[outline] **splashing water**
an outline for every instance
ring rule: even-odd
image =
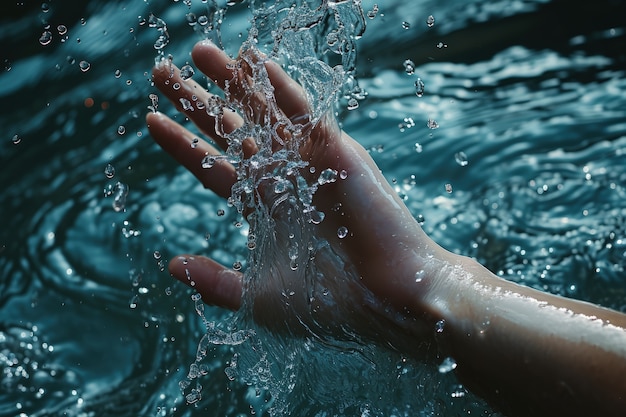
[[[180,385],[188,404],[202,399],[202,371],[211,344],[228,344],[236,352],[225,372],[229,380],[242,380],[268,395],[271,399],[256,405],[271,415],[312,414],[320,412],[342,413],[360,409],[367,403],[368,409],[396,409],[398,403],[411,407],[415,397],[413,388],[396,390],[392,398],[387,394],[398,382],[396,355],[363,342],[348,328],[328,330],[328,318],[355,316],[353,311],[341,311],[349,302],[337,300],[349,298],[359,280],[358,275],[324,240],[317,237],[315,227],[325,217],[313,204],[313,196],[317,189],[347,177],[347,172],[324,169],[312,180],[306,180],[314,173],[300,157],[299,148],[316,124],[322,122],[342,99],[348,110],[358,108],[358,101],[367,95],[359,86],[354,74],[357,40],[365,30],[364,14],[359,1],[323,2],[313,7],[307,0],[295,3],[278,1],[272,6],[252,7],[252,28],[239,53],[254,80],[246,86],[248,95],[262,95],[270,110],[278,108],[264,63],[268,59],[276,59],[303,87],[310,105],[310,115],[293,121],[278,111],[272,113],[279,121],[253,120],[238,101],[231,97],[227,87],[224,96],[226,105],[239,111],[244,120],[243,126],[226,135],[229,146],[225,156],[207,156],[202,163],[205,168],[211,168],[219,158],[225,158],[235,165],[241,179],[233,186],[229,203],[240,213],[246,213],[250,225],[242,307],[230,323],[215,324],[205,318],[200,298],[194,301],[207,329],[198,347],[198,353],[187,377]],[[269,308],[284,310],[285,321],[277,332],[275,322],[267,322],[259,312]],[[242,142],[251,136],[255,140],[260,152],[249,158],[243,158]],[[402,374],[406,380],[424,377],[424,369],[412,369],[407,364]],[[325,281],[338,274],[346,275],[340,288]],[[340,239],[349,235],[348,228],[341,226],[336,232]],[[285,143],[281,136],[284,130],[291,132],[291,140]],[[214,112],[222,103],[205,106],[208,113]],[[380,381],[380,374],[391,375],[384,383]],[[306,381],[317,381],[313,390]],[[241,261],[232,265],[237,270],[241,268]],[[342,334],[340,343],[336,332]]]

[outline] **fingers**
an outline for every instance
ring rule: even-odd
[[[240,308],[242,291],[242,274],[225,267],[218,263],[208,258],[204,257],[187,255],[181,255],[172,260],[169,265],[169,271],[176,278],[182,282],[195,288],[202,297],[203,301],[208,304],[226,308],[236,311]]]
[[[210,189],[223,198],[228,198],[231,194],[231,188],[237,180],[237,175],[234,167],[225,160],[216,159],[212,167],[203,169],[203,161],[206,155],[220,155],[219,151],[205,141],[199,139],[191,132],[161,113],[149,113],[146,118],[150,133],[153,138],[163,149],[188,170],[206,187]]]
[[[216,125],[216,117],[207,113],[207,106],[215,107],[215,103],[219,104],[219,99],[206,91],[205,89],[192,79],[183,80],[180,75],[180,70],[169,61],[165,60],[153,68],[153,80],[158,89],[175,105],[178,110],[187,116],[206,134],[215,140],[222,149],[227,149],[227,143],[221,132],[230,133],[242,124],[242,118],[232,111],[220,109],[224,113],[220,121],[221,125]]]
[[[250,74],[243,73],[245,67],[249,73],[249,64],[259,58],[246,55],[246,59],[233,60],[225,52],[209,41],[204,41],[197,44],[192,51],[192,58],[197,67],[222,89],[228,89],[229,93],[238,101],[242,101],[246,95],[251,93],[244,84],[252,81],[247,78]],[[274,91],[274,95],[277,105],[286,117],[293,121],[301,123],[308,121],[310,110],[305,93],[301,86],[282,69],[279,64],[271,60],[266,60],[264,64]],[[259,109],[253,108],[252,111],[259,113]]]

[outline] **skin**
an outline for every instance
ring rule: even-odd
[[[533,290],[501,279],[471,259],[448,252],[430,239],[422,230],[402,201],[398,198],[366,150],[343,131],[331,117],[324,117],[306,124],[308,135],[298,149],[302,158],[317,174],[303,173],[310,184],[326,168],[347,172],[347,178],[319,187],[312,203],[327,216],[310,230],[358,278],[346,284],[338,265],[319,262],[323,285],[337,294],[333,303],[310,304],[296,299],[288,305],[280,295],[287,287],[304,291],[301,275],[291,270],[287,258],[266,259],[266,274],[280,276],[253,300],[253,317],[260,325],[296,334],[312,325],[335,338],[355,334],[367,341],[384,345],[421,359],[438,361],[450,356],[456,363],[455,372],[467,388],[484,397],[493,407],[510,416],[587,415],[626,416],[626,314]],[[212,95],[193,80],[182,80],[177,68],[165,62],[153,70],[154,85],[221,149],[201,140],[194,149],[190,144],[196,136],[161,113],[149,113],[146,120],[153,139],[168,153],[189,170],[207,188],[227,199],[237,176],[234,166],[219,160],[210,170],[200,167],[205,154],[218,155],[227,147],[226,139],[215,130],[215,119],[205,111],[182,109],[180,98],[208,101]],[[264,65],[274,90],[275,103],[262,94],[247,92],[252,80],[250,63],[264,58],[245,52],[235,60],[209,42],[201,42],[191,51],[195,65],[222,89],[226,88],[248,119],[264,123],[287,119],[307,122],[310,111],[304,91],[274,61],[266,60]],[[204,257],[185,254],[173,259],[168,267],[174,277],[189,284],[191,278],[205,303],[236,310],[242,306],[243,275]],[[227,134],[243,124],[241,115],[225,110],[221,123]],[[274,151],[294,143],[287,128],[273,145]],[[252,138],[242,142],[246,158],[259,151]],[[274,236],[279,246],[288,240],[279,225]],[[435,345],[437,359],[428,355],[422,347]],[[338,238],[337,229],[343,226],[349,230],[346,238]],[[276,225],[281,224],[283,214],[276,212]]]

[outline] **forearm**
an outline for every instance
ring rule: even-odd
[[[465,385],[510,415],[604,415],[626,416],[626,315],[589,304],[544,293],[500,279],[475,262],[466,258],[459,258],[459,264],[446,266],[429,292],[427,302],[433,316],[444,321],[443,330],[437,336],[444,356],[449,356],[457,362],[456,372]]]

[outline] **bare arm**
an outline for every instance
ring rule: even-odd
[[[471,259],[461,258],[456,268],[452,265],[441,272],[442,285],[428,297],[427,303],[434,317],[444,319],[443,329],[437,338],[442,352],[454,359],[458,376],[466,386],[509,415],[530,416],[581,415],[623,416],[626,411],[626,315],[587,303],[544,293],[500,279]]]
[[[347,179],[322,186],[314,196],[316,206],[328,215],[314,231],[358,271],[358,282],[351,295],[338,300],[347,305],[335,306],[317,316],[317,321],[326,320],[329,327],[347,325],[374,342],[403,349],[405,354],[422,355],[414,346],[436,341],[443,356],[455,361],[457,374],[466,386],[509,415],[530,416],[581,415],[626,416],[626,315],[586,303],[546,294],[500,279],[474,261],[448,252],[429,239],[391,188],[367,152],[328,119],[317,124],[300,149],[301,157],[319,172],[327,168],[346,171]],[[162,114],[149,114],[147,121],[153,138],[206,186],[222,196],[227,196],[236,179],[234,167],[225,162],[206,170],[198,168],[205,154],[217,155],[220,151],[205,142],[190,147],[194,135]],[[172,260],[170,270],[177,279],[189,283],[189,273],[205,302],[233,309],[239,309],[242,292],[242,275],[206,258],[186,255]],[[191,54],[197,66],[221,87],[229,83],[237,100],[258,100],[242,94],[242,84],[252,81],[244,69],[210,43],[200,43]],[[266,62],[280,112],[289,117],[303,115],[307,109],[306,100],[299,87],[275,63]],[[177,69],[161,65],[154,70],[155,85],[181,110],[180,98],[209,100],[211,95],[191,80],[182,80]],[[290,321],[278,299],[254,301],[265,307],[254,317],[260,324],[278,328]],[[215,130],[215,119],[205,112],[187,110],[186,115],[224,150],[227,142]],[[398,314],[398,327],[388,326],[390,318],[363,304],[368,290],[382,304],[393,308]],[[229,131],[242,124],[241,117],[229,111],[223,122],[223,130]],[[342,271],[328,271],[324,278],[330,287],[335,279],[338,291],[343,292]],[[289,284],[297,287],[296,277],[287,267],[278,271]],[[256,152],[255,142],[246,140],[244,151],[248,156]],[[265,103],[255,101],[245,108],[266,111]],[[346,227],[349,232],[343,239],[337,236],[338,227]],[[365,314],[367,325],[359,327]],[[338,317],[337,310],[350,313]],[[181,84],[181,89],[172,89],[173,84]]]

